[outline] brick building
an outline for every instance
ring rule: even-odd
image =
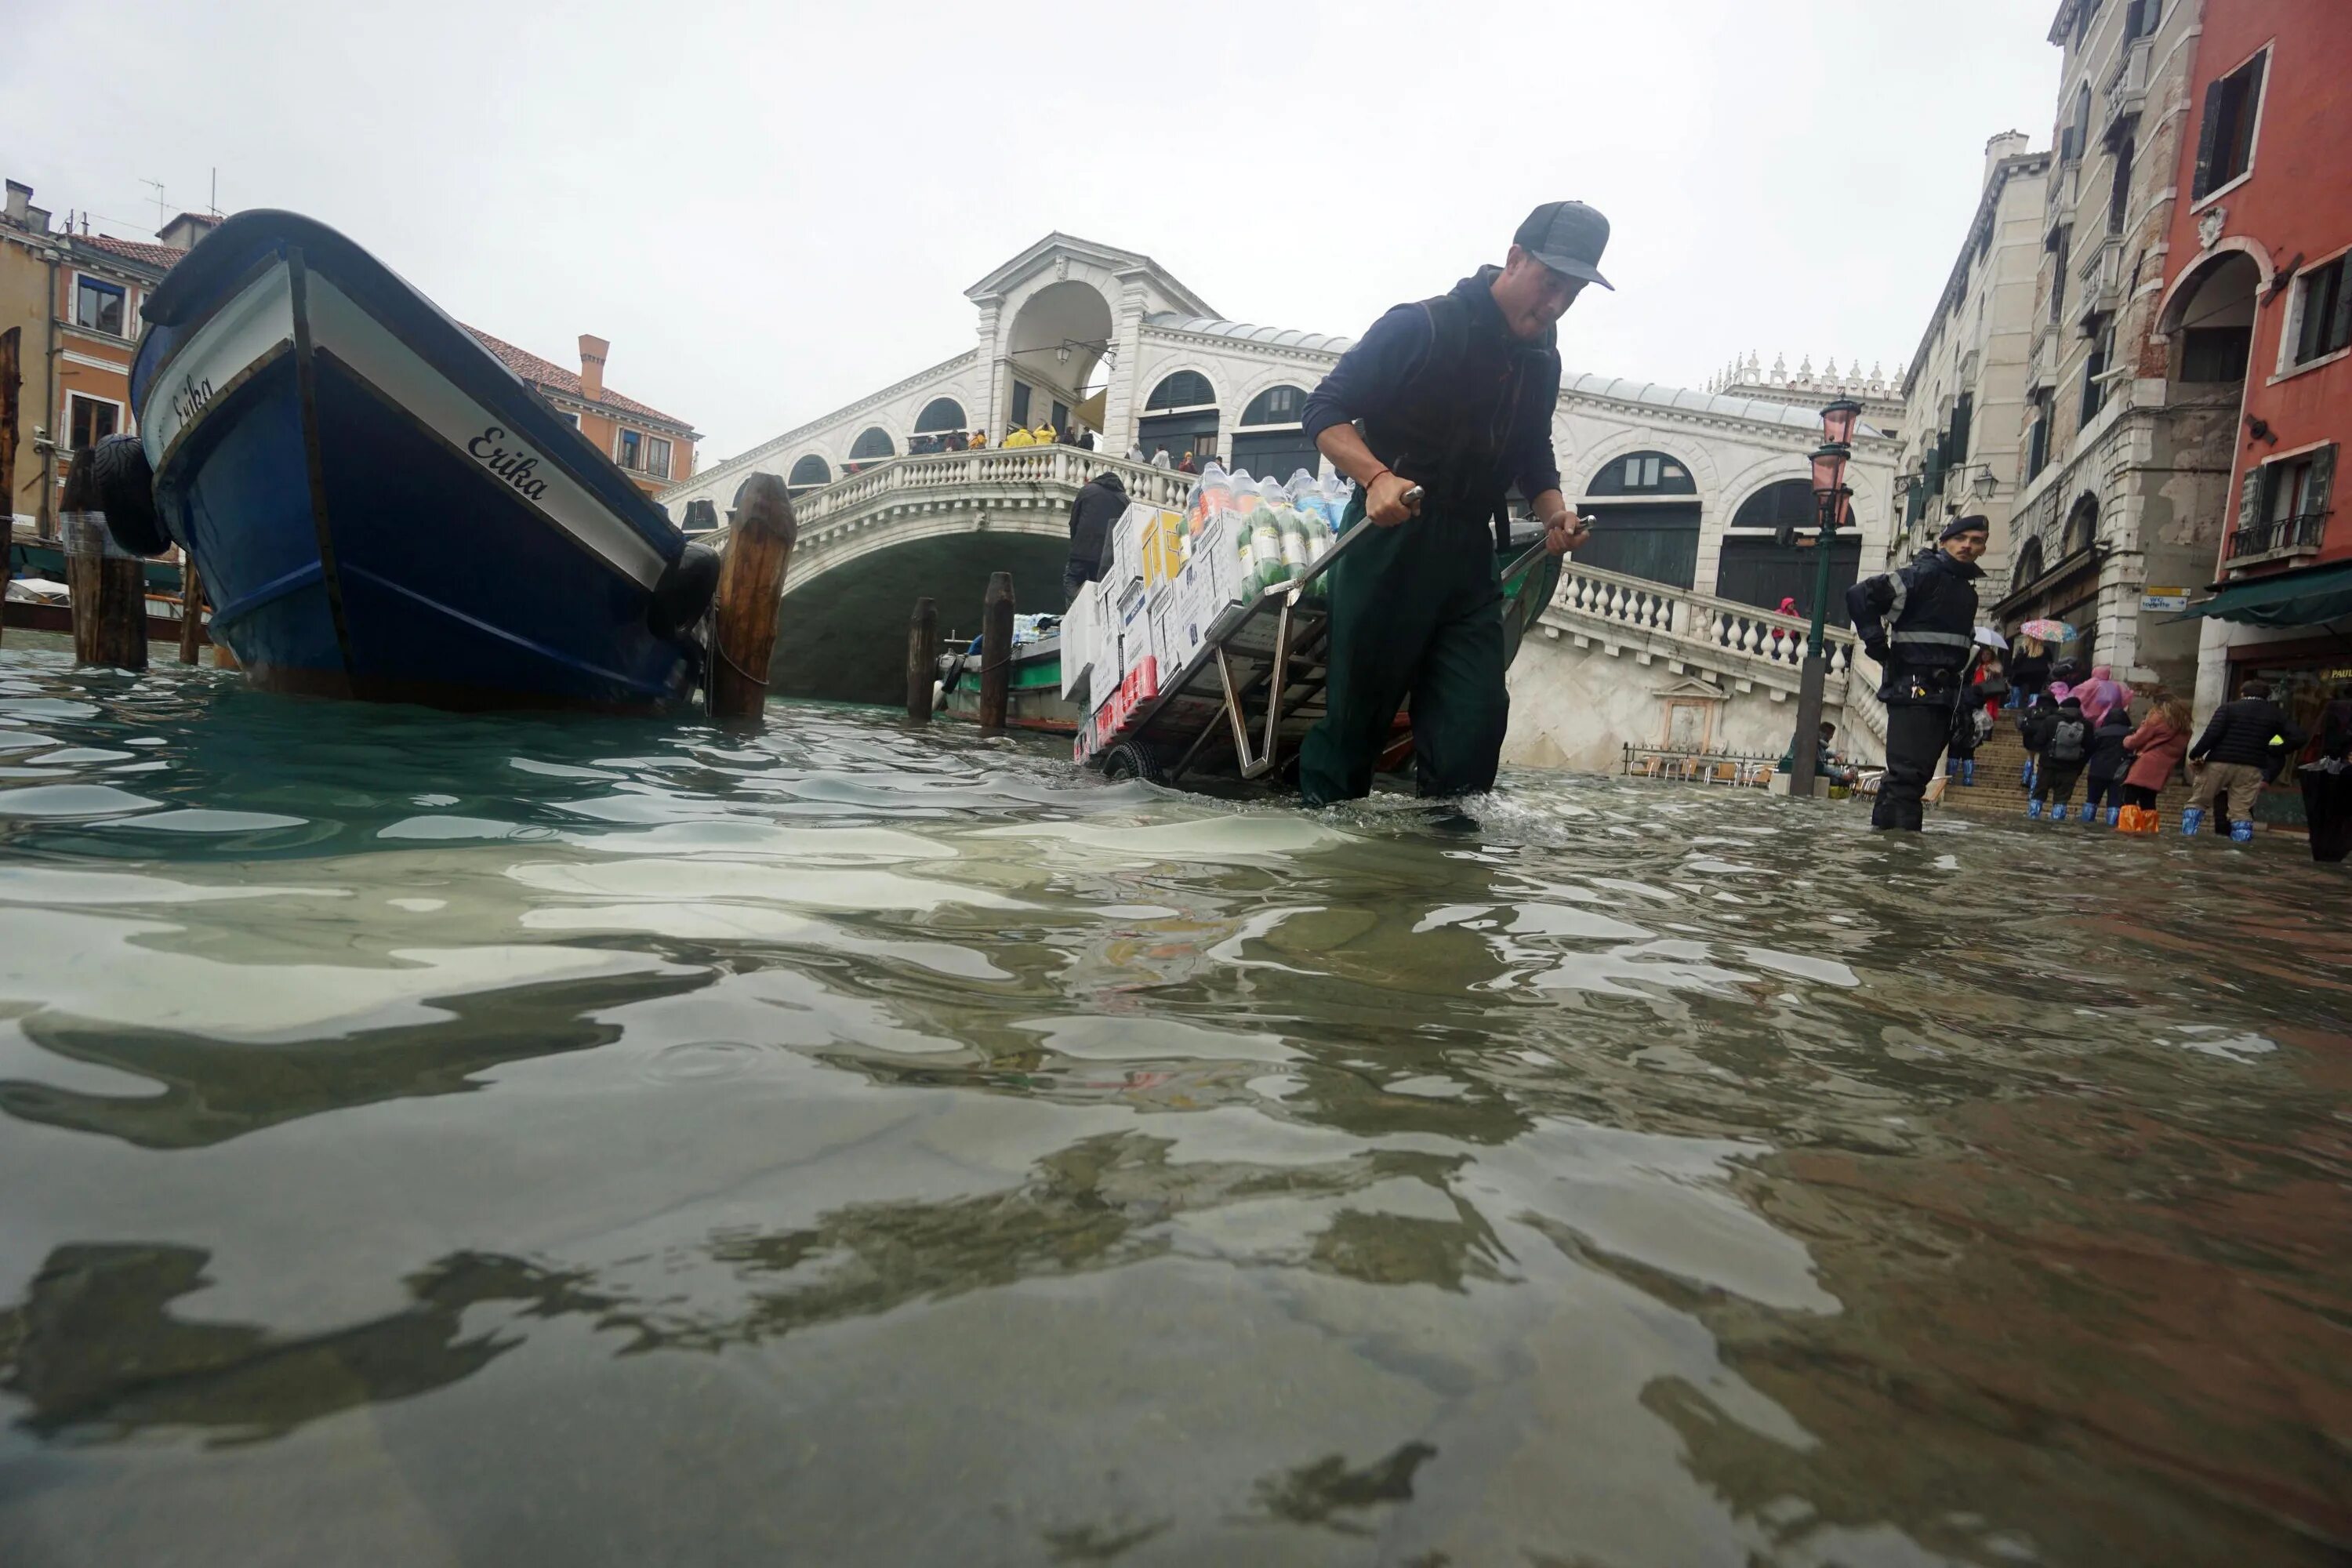
[[[578,341],[580,369],[575,373],[470,326],[466,328],[520,379],[535,388],[650,495],[688,479],[693,475],[695,445],[702,437],[685,422],[617,393],[604,384],[604,373],[611,344],[602,338],[582,333]]]
[[[2352,531],[2332,497],[2335,468],[2352,424],[2352,179],[2345,162],[2352,142],[2352,10],[2338,0],[2204,0],[2176,180],[2181,194],[2171,220],[2160,324],[2173,376],[2213,390],[2230,408],[2227,494],[2219,512],[2228,525],[2208,566],[2216,594],[2198,605],[2203,637],[2197,693],[2201,711],[2257,676],[2269,679],[2291,712],[2309,727],[2327,692],[2352,675]],[[2293,814],[2293,792],[2280,792],[2276,806]]]

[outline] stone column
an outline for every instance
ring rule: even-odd
[[[1136,384],[1141,367],[1141,330],[1149,304],[1139,279],[1124,279],[1112,333],[1118,360],[1107,382],[1103,445],[1112,456],[1125,458],[1136,439],[1137,412],[1146,390]]]
[[[967,416],[977,418],[992,448],[998,444],[1009,416],[1004,362],[1001,342],[1002,300],[990,300],[979,305],[978,342],[972,405]]]

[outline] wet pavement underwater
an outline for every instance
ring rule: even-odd
[[[788,705],[757,735],[684,723],[462,717],[269,698],[215,671],[79,672],[10,642],[0,685],[0,1563],[2256,1563],[2340,1562],[2352,1547],[2352,880],[2284,840],[2244,847],[1961,816],[1890,842],[1853,810],[1726,791],[1521,773],[1452,826],[1400,799],[1322,816],[1099,783],[1040,742],[904,731],[886,714]]]

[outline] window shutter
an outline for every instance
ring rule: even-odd
[[[1963,393],[1957,401],[1953,417],[1951,444],[1952,447],[1951,458],[1956,464],[1967,461],[1972,408],[1972,394]]]
[[[2220,136],[2222,107],[2226,95],[2226,83],[2220,79],[2209,83],[2204,93],[2192,190],[2192,197],[2201,197],[2213,187],[2213,167]]]
[[[2319,516],[2328,512],[2332,474],[2337,450],[2336,445],[2331,444],[2314,453],[2310,460],[2304,510],[2307,515]]]
[[[2237,526],[2244,537],[2251,539],[2262,522],[2264,482],[2264,468],[2257,466],[2244,470],[2242,480]]]

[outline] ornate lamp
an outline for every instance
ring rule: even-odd
[[[1843,447],[1849,447],[1857,420],[1863,410],[1859,404],[1849,399],[1840,399],[1826,405],[1821,413],[1826,442]]]

